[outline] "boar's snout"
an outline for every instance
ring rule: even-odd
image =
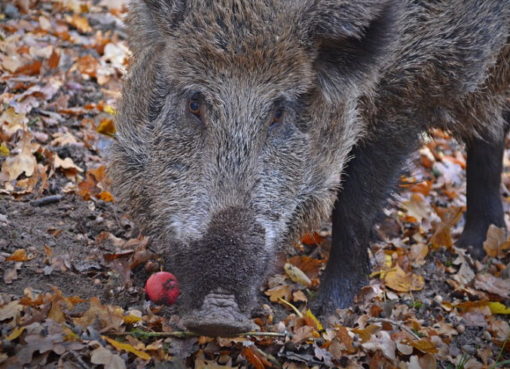
[[[205,298],[201,308],[193,311],[183,318],[183,323],[187,329],[198,334],[206,336],[218,336],[227,337],[234,336],[247,331],[253,330],[254,325],[240,310],[233,295],[217,293],[210,293]]]
[[[255,302],[257,291],[263,281],[268,268],[268,261],[273,255],[271,248],[266,245],[265,229],[261,224],[252,210],[238,207],[229,207],[215,213],[201,238],[175,248],[175,252],[170,259],[170,268],[180,282],[181,288],[180,309],[185,313],[183,323],[189,329],[200,334],[214,336],[230,336],[252,329],[248,317]]]

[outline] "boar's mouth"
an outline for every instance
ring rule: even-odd
[[[254,325],[245,315],[241,313],[233,295],[210,293],[206,297],[201,308],[197,310],[194,310],[183,318],[183,323],[187,329],[198,334],[206,336],[214,336],[231,337],[254,329]]]
[[[229,207],[218,212],[213,216],[202,238],[176,248],[176,251],[170,261],[170,268],[180,282],[181,288],[180,311],[184,312],[183,323],[189,330],[203,335],[214,336],[232,336],[252,329],[252,324],[247,317],[256,300],[256,294],[265,277],[271,257],[271,251],[265,243],[265,229],[256,219],[254,212],[244,208]]]

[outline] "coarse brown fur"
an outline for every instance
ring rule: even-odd
[[[127,25],[134,62],[125,83],[117,121],[118,133],[113,152],[112,175],[118,193],[144,231],[168,254],[172,270],[183,281],[184,305],[199,309],[207,294],[218,293],[234,296],[242,311],[247,312],[277,249],[330,216],[345,165],[356,149],[380,137],[388,137],[396,147],[407,145],[408,136],[432,127],[441,127],[465,139],[503,136],[504,122],[501,114],[508,98],[510,77],[509,48],[510,4],[504,0],[253,0],[132,0]],[[320,291],[327,303],[344,304],[336,297],[343,291]],[[199,118],[189,112],[189,103],[199,95],[201,111]],[[193,273],[210,273],[214,278],[193,278]],[[339,265],[327,266],[332,280]],[[368,195],[383,198],[388,184],[384,183],[379,195]],[[277,110],[286,112],[281,120],[274,118]],[[224,257],[217,257],[225,242]],[[231,235],[233,229],[247,236]],[[238,280],[241,272],[247,279]],[[326,285],[337,288],[330,280]],[[255,237],[255,229],[263,235]]]

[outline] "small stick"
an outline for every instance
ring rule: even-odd
[[[51,204],[60,202],[63,198],[63,196],[61,195],[51,195],[35,200],[31,201],[30,204],[35,207],[39,207]]]
[[[377,318],[373,318],[369,319],[369,322],[388,323],[401,329],[405,331],[409,334],[415,339],[419,340],[422,338],[409,328],[401,323],[389,319]]]

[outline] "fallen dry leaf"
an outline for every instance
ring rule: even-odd
[[[124,360],[118,355],[113,353],[104,347],[100,346],[91,352],[91,359],[90,359],[93,364],[97,364],[104,365],[105,369],[127,369]]]
[[[476,276],[474,283],[475,288],[483,290],[500,296],[504,298],[510,298],[510,279],[504,279],[496,277],[490,274],[485,273],[481,273]]]
[[[488,256],[492,257],[503,258],[507,254],[510,249],[510,240],[507,240],[507,231],[503,228],[499,228],[491,224],[487,232],[487,238],[483,245],[483,247]]]
[[[300,284],[306,287],[312,286],[311,285],[311,281],[306,274],[297,267],[289,263],[284,264],[284,269],[286,273],[293,282]]]
[[[8,181],[16,180],[20,175],[24,174],[28,177],[32,176],[35,170],[37,163],[35,156],[33,154],[39,147],[39,145],[31,142],[31,136],[26,134],[20,143],[21,149],[20,153],[12,157],[8,157],[4,162],[2,166],[2,171],[6,176]]]
[[[386,273],[384,277],[384,282],[386,286],[398,292],[403,292],[418,291],[423,289],[425,285],[425,282],[422,276],[411,273],[407,273],[398,266],[397,266]]]

